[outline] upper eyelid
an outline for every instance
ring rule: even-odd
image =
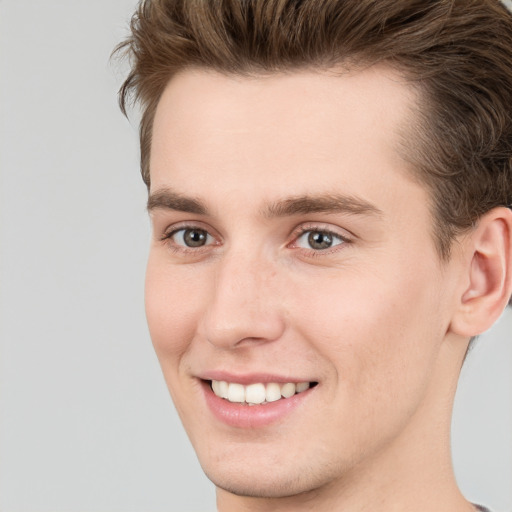
[[[325,232],[338,237],[343,240],[348,241],[352,240],[356,236],[345,228],[337,227],[330,225],[315,223],[303,223],[293,230],[292,235],[296,238],[301,235],[308,232]]]
[[[307,227],[309,228],[304,228],[299,230],[297,234],[299,236],[304,235],[302,234],[312,232],[327,233],[336,236],[340,238],[349,238],[344,235],[332,229],[319,228],[315,227]]]
[[[195,229],[201,230],[207,232],[211,236],[215,238],[219,238],[218,232],[211,227],[199,221],[180,221],[169,225],[162,230],[160,237],[163,238],[168,238],[177,232],[182,230]]]

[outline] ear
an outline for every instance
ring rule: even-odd
[[[485,214],[479,221],[477,226],[463,243],[464,260],[462,293],[458,297],[458,304],[451,323],[451,330],[460,335],[467,337],[475,336],[489,329],[501,314],[509,301],[512,293],[512,210],[504,207],[497,207]]]

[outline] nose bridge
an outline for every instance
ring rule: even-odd
[[[277,339],[285,328],[278,294],[277,271],[273,262],[265,259],[261,253],[242,250],[224,255],[217,263],[214,282],[209,305],[205,317],[205,334],[210,343],[227,348],[234,347],[250,341],[271,341]]]

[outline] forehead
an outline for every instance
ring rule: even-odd
[[[302,194],[300,187],[319,187],[314,192],[324,192],[334,181],[346,194],[356,193],[361,186],[379,193],[386,176],[391,189],[396,178],[410,178],[407,165],[400,155],[401,136],[410,118],[415,99],[414,93],[397,74],[388,69],[374,67],[359,72],[310,70],[251,77],[229,76],[205,69],[186,70],[173,78],[165,89],[155,114],[150,162],[151,191],[169,185],[169,180],[187,192],[201,195],[206,192],[211,195],[216,187],[225,191],[258,190],[267,195],[279,191]],[[395,176],[388,175],[391,169]]]

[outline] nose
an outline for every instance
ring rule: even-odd
[[[206,309],[203,326],[206,339],[212,344],[220,348],[228,349],[278,340],[286,328],[278,280],[278,274],[274,265],[259,258],[233,254],[220,260],[217,265],[209,303]]]

